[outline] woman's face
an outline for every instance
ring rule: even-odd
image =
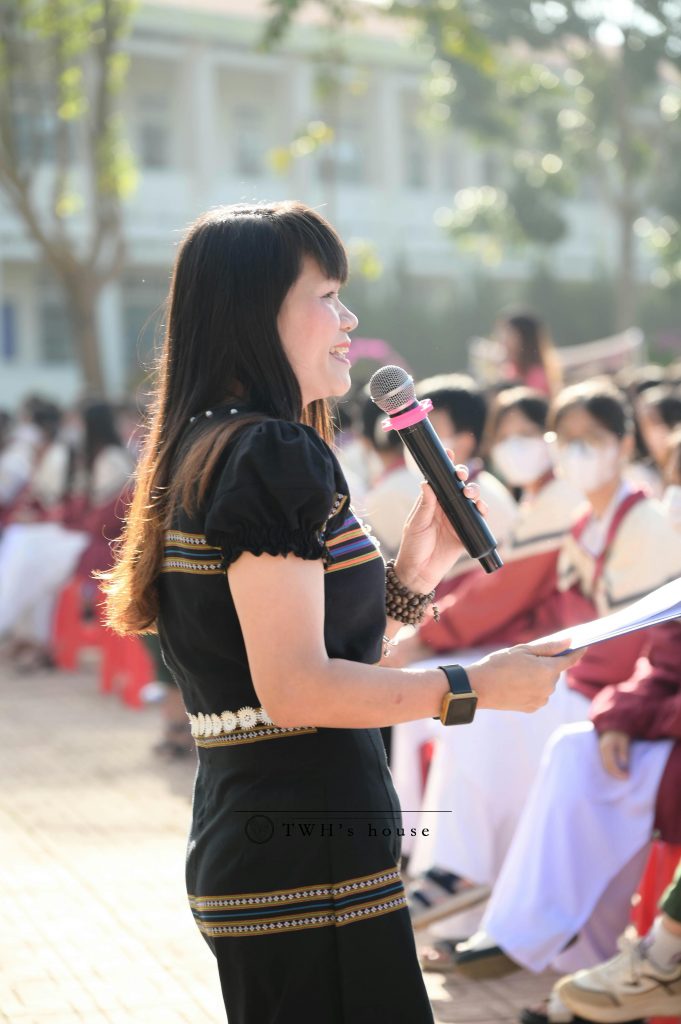
[[[494,465],[509,486],[525,488],[542,480],[551,469],[551,456],[548,444],[544,439],[544,429],[530,419],[518,408],[511,408],[503,414],[496,428],[491,454]]]
[[[514,408],[503,414],[495,434],[494,443],[497,444],[512,437],[543,438],[544,429],[524,415],[520,409]]]
[[[518,331],[510,324],[506,321],[499,321],[494,332],[496,338],[505,349],[508,360],[513,363],[517,361],[520,357],[521,351],[521,340]]]
[[[339,297],[340,282],[327,278],[316,262],[311,257],[304,257],[301,273],[288,292],[279,311],[277,323],[283,347],[300,386],[304,407],[314,401],[345,394],[351,388],[348,333],[357,327],[357,317],[344,306]]]
[[[556,450],[556,461],[558,472],[584,494],[589,495],[620,478],[623,467],[631,452],[631,437],[627,436],[621,439],[604,426],[585,409],[577,406],[562,414],[557,427]]]

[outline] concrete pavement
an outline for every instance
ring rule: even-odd
[[[0,847],[0,1023],[5,1024],[216,1024],[225,1020],[214,961],[191,919],[184,892],[184,851],[194,766],[192,760],[166,764],[149,752],[160,731],[159,710],[153,706],[137,712],[123,705],[117,697],[99,694],[94,664],[73,674],[54,671],[19,677],[0,662]],[[536,978],[522,972],[501,980],[474,984],[450,975],[428,973],[425,977],[438,1024],[516,1021],[519,1008],[535,1002],[548,992],[553,976]]]

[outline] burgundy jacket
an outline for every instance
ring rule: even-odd
[[[674,844],[681,844],[681,619],[651,627],[647,632],[651,642],[647,658],[640,661],[635,672],[626,682],[605,687],[595,697],[591,707],[590,716],[599,734],[609,730],[623,731],[633,739],[650,740],[671,739],[675,741],[657,793],[655,825],[664,840]]]

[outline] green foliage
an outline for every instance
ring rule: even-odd
[[[19,0],[0,8],[0,81],[4,98],[0,102],[0,172],[14,181],[26,180],[37,164],[48,157],[54,164],[57,177],[52,209],[59,220],[81,210],[84,202],[73,191],[73,176],[69,170],[75,159],[75,138],[80,134],[93,168],[92,180],[99,195],[116,201],[129,194],[135,183],[134,163],[124,141],[122,121],[115,100],[122,90],[130,58],[120,50],[120,43],[127,33],[136,3],[132,0]],[[21,110],[21,138],[16,119]]]
[[[667,0],[634,0],[627,4],[585,3],[581,0],[425,0],[421,3],[389,1],[371,9],[410,22],[432,54],[430,78],[423,91],[432,124],[455,125],[487,150],[501,154],[499,178],[482,184],[495,188],[494,202],[479,187],[472,203],[470,186],[456,196],[449,212],[437,210],[437,220],[458,243],[490,260],[501,255],[501,247],[529,244],[539,253],[565,236],[564,203],[590,184],[620,222],[622,234],[629,232],[636,219],[648,218],[652,226],[648,235],[658,263],[657,285],[670,287],[681,278],[681,193],[677,184],[681,139],[676,127],[681,111],[681,4]],[[272,38],[280,39],[307,0],[269,0],[277,28]],[[620,302],[636,276],[631,247],[622,246]],[[358,4],[318,0],[336,19],[357,14]]]

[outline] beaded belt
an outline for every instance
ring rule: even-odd
[[[208,736],[217,736],[224,733],[231,733],[238,729],[249,730],[259,724],[268,725],[275,724],[262,706],[257,708],[246,706],[236,712],[224,711],[220,714],[212,713],[205,714],[201,713],[188,715],[191,727],[191,733],[193,737]]]
[[[191,727],[191,734],[195,737],[197,745],[203,747],[231,746],[294,735],[317,732],[317,727],[282,727],[276,726],[264,708],[246,706],[234,712],[188,714]]]

